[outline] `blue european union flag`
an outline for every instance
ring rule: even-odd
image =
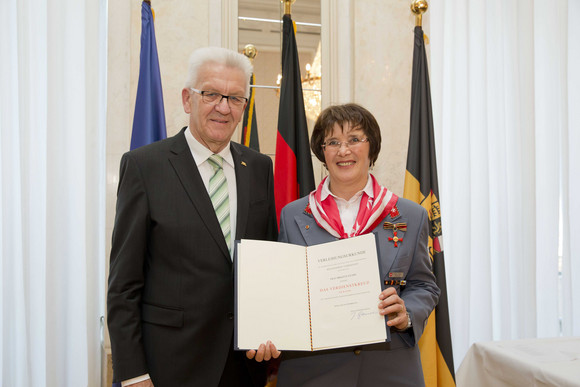
[[[163,99],[158,55],[155,36],[153,15],[150,4],[143,0],[142,7],[142,27],[141,38],[140,69],[135,108],[130,149],[132,150],[159,140],[166,138],[166,128]]]

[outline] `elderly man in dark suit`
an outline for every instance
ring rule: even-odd
[[[133,386],[264,386],[265,380],[263,361],[279,354],[271,344],[262,346],[256,351],[234,352],[232,343],[234,319],[232,252],[234,240],[242,238],[276,240],[277,232],[274,201],[272,163],[269,157],[230,141],[247,103],[251,65],[246,57],[233,51],[219,48],[203,48],[194,52],[190,58],[188,79],[182,93],[183,108],[189,116],[189,125],[173,137],[126,153],[121,160],[116,216],[111,255],[108,298],[108,323],[112,346],[114,381]]]

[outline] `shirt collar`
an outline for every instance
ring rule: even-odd
[[[193,156],[197,166],[199,167],[202,163],[206,162],[209,157],[214,153],[207,148],[196,139],[191,132],[190,128],[188,126],[185,131],[185,138]],[[217,154],[222,157],[224,161],[228,163],[232,167],[234,167],[234,162],[229,143],[223,150]]]
[[[367,182],[364,188],[356,193],[349,201],[359,200],[358,199],[364,191],[369,197],[374,198],[374,194],[372,180],[369,173],[367,178]],[[321,201],[325,200],[329,195],[334,197],[335,199],[340,200],[347,201],[343,199],[336,196],[331,192],[329,188],[330,180],[330,175],[324,182],[321,193]]]

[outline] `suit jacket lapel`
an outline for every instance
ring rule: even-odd
[[[241,150],[237,147],[235,143],[231,143],[231,147],[230,147],[234,162],[237,188],[237,215],[235,235],[236,240],[242,239],[246,232],[246,228],[249,212],[250,195],[249,194],[249,168],[252,166],[248,166],[247,162],[243,157]]]
[[[295,220],[304,239],[307,245],[309,246],[333,241],[338,239],[334,237],[325,230],[323,228],[319,227],[312,215],[308,215],[304,213],[302,213],[295,216]]]
[[[230,255],[212,204],[194,159],[188,146],[183,131],[174,137],[175,141],[171,149],[172,154],[170,155],[169,160],[189,197],[194,206],[199,214],[200,218],[209,230],[212,237],[230,262]]]

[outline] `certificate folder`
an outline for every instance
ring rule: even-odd
[[[236,245],[235,268],[235,290],[236,312],[234,345],[237,350],[256,349],[262,343],[271,340],[279,350],[311,351],[361,345],[387,341],[388,333],[384,316],[379,314],[378,304],[381,287],[375,237],[374,233],[307,247],[279,242],[242,240]]]

